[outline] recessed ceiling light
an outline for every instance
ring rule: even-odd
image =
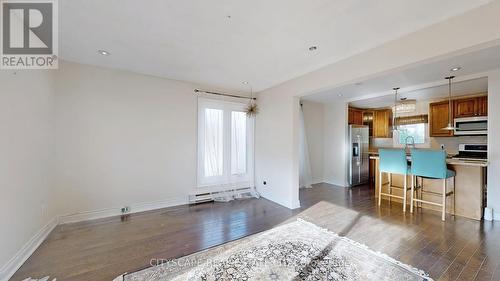
[[[318,47],[316,46],[311,46],[310,48],[309,46],[309,51],[314,51],[318,49]]]
[[[105,56],[109,56],[111,54],[107,51],[103,50],[98,50],[98,54]]]
[[[459,67],[454,67],[450,69],[451,72],[455,72],[460,70],[463,68]]]
[[[340,93],[336,96],[341,97],[344,95],[341,93]]]
[[[247,85],[250,83],[247,81],[243,81],[242,84]]]

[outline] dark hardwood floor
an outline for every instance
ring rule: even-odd
[[[400,204],[386,202],[379,208],[376,204],[372,189],[367,186],[356,187],[352,189],[342,188],[326,184],[318,184],[313,188],[299,191],[302,208],[292,211],[265,199],[253,199],[223,203],[211,203],[188,207],[182,206],[130,215],[126,218],[117,217],[58,226],[41,246],[15,274],[12,280],[22,280],[27,277],[40,278],[48,275],[60,281],[69,280],[111,280],[122,273],[134,271],[149,266],[150,260],[155,258],[166,259],[182,256],[268,229],[299,216],[402,261],[424,270],[436,280],[500,280],[500,224],[476,221],[448,216],[446,222],[441,221],[440,213],[422,209],[414,214],[403,214]]]

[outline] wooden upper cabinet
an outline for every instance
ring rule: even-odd
[[[478,115],[481,116],[487,116],[488,114],[488,98],[487,96],[483,96],[478,98]]]
[[[480,96],[482,97],[477,97],[461,99],[454,100],[454,117],[457,118],[469,117],[482,116],[487,116],[487,96]]]
[[[451,122],[454,123],[454,118],[458,118],[482,116],[487,116],[488,112],[488,96],[480,96],[475,97],[452,100],[452,109],[453,109]],[[429,109],[429,129],[431,137],[443,137],[454,136],[453,131],[442,130],[442,128],[446,127],[449,121],[449,106],[448,101],[443,101],[441,102],[431,103]]]
[[[391,131],[392,123],[392,111],[391,109],[387,109],[385,110],[375,110],[374,112],[373,125],[373,137],[376,138],[391,138],[392,136],[392,129]]]
[[[351,108],[349,108],[348,124],[363,125],[363,111],[359,109]]]
[[[453,131],[441,130],[448,125],[449,119],[449,101],[443,101],[441,102],[431,103],[429,107],[429,131],[431,137],[450,137],[454,135]],[[453,114],[451,118],[453,119]]]
[[[477,116],[478,110],[478,99],[476,98],[466,98],[468,99],[463,99],[455,100],[454,103],[454,109],[455,115],[454,115],[456,118],[469,117]]]

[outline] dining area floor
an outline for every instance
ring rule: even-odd
[[[445,222],[441,221],[441,212],[425,209],[416,209],[414,213],[403,213],[401,203],[391,202],[387,200],[382,200],[382,205],[378,207],[373,186],[364,185],[351,188],[337,187],[323,183],[315,185],[311,190],[302,189],[300,195],[302,207],[299,216],[308,219],[321,226],[369,247],[374,250],[385,254],[404,263],[425,271],[435,280],[500,280],[500,250],[500,225],[493,222],[480,221],[449,215]]]
[[[124,217],[115,217],[58,226],[10,280],[23,280],[28,277],[41,278],[48,275],[59,280],[110,280],[125,272],[133,272],[149,266],[152,259],[168,259],[180,257],[245,237],[300,218],[339,234],[404,263],[425,271],[435,280],[500,280],[500,224],[449,216],[445,222],[441,221],[441,212],[417,208],[413,214],[402,212],[401,204],[384,200],[379,208],[373,187],[366,185],[350,188],[339,187],[321,182],[308,189],[300,189],[301,208],[290,210],[264,198],[240,200],[224,203],[209,203],[192,206],[181,206],[134,214]]]

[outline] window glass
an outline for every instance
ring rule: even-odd
[[[420,124],[403,125],[399,126],[399,144],[405,144],[408,142],[410,145],[411,143],[418,144],[424,144],[425,142],[425,123],[418,123]]]
[[[246,129],[247,121],[247,117],[245,112],[232,111],[231,116],[231,174],[235,175],[242,174],[246,174],[247,152],[247,146],[246,142],[247,138],[247,127]]]
[[[207,177],[219,176],[223,175],[223,110],[217,109],[205,108],[204,141],[204,175]]]
[[[247,104],[227,101],[199,98],[198,103],[198,152],[197,187],[207,189],[222,190],[230,188],[240,188],[253,186],[253,153],[254,145],[253,141],[254,127],[254,119],[246,116],[246,111]]]

